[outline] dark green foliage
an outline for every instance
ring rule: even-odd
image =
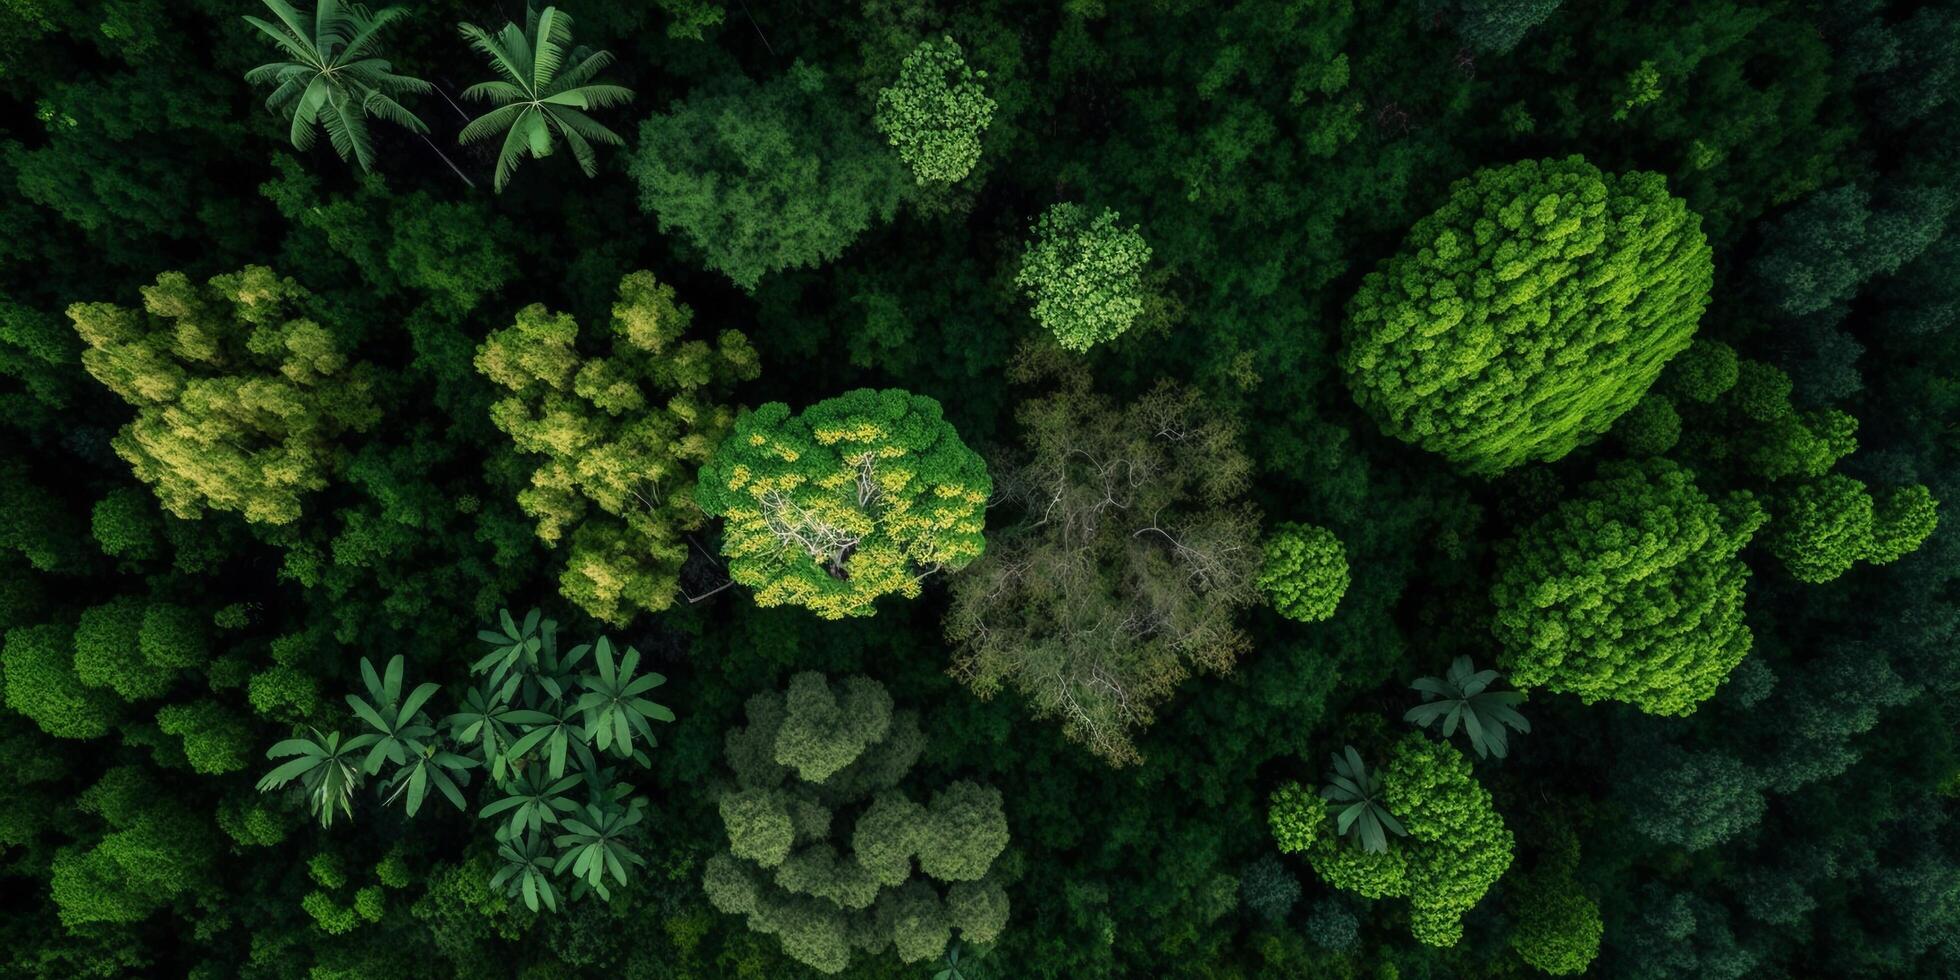
[[[506,610],[499,612],[501,629],[478,634],[492,649],[469,669],[482,677],[459,711],[441,719],[424,711],[441,687],[429,682],[405,691],[403,657],[397,656],[379,673],[365,657],[360,663],[365,695],[345,699],[364,729],[352,737],[316,731],[277,743],[266,753],[269,758],[290,758],[259,779],[258,790],[269,793],[295,783],[322,827],[330,827],[337,812],[351,818],[354,790],[390,765],[394,768],[376,787],[384,805],[402,801],[409,818],[434,794],[467,812],[463,791],[477,771],[487,776],[489,795],[502,794],[476,813],[493,824],[501,866],[489,883],[530,908],[557,911],[562,877],[571,877],[570,897],[611,898],[611,887],[628,885],[628,869],[647,863],[636,850],[646,801],[617,779],[613,763],[629,760],[650,768],[648,750],[658,743],[648,722],[673,722],[674,713],[645,696],[665,681],[663,674],[639,671],[641,654],[630,646],[617,655],[608,636],[559,653],[556,622],[533,610],[520,622]],[[346,912],[321,907],[319,914],[352,928]],[[570,791],[583,787],[584,803]]]
[[[760,85],[740,75],[729,78],[645,121],[630,172],[639,185],[641,207],[657,216],[661,231],[687,239],[709,265],[745,289],[753,290],[765,275],[787,269],[812,268],[837,258],[862,232],[893,217],[904,177],[899,163],[872,132],[867,119],[838,100],[836,85],[820,69],[800,63]]]
[[[1269,923],[1283,922],[1299,898],[1301,890],[1298,878],[1273,855],[1264,855],[1246,867],[1239,880],[1241,898],[1247,910],[1260,920]]]
[[[276,19],[243,18],[286,59],[261,65],[246,73],[248,83],[272,87],[265,106],[289,120],[291,145],[303,151],[312,147],[318,130],[324,129],[334,150],[344,160],[353,158],[363,170],[372,170],[374,159],[373,140],[366,121],[372,116],[424,133],[427,125],[396,100],[404,94],[429,92],[433,86],[423,80],[395,73],[379,52],[380,34],[392,23],[408,16],[406,7],[386,7],[371,13],[361,5],[343,5],[337,0],[317,0],[314,10],[305,13],[282,0],[261,0]]]
[[[1501,677],[1496,670],[1477,671],[1469,657],[1460,657],[1454,660],[1445,678],[1423,677],[1414,682],[1412,688],[1422,693],[1424,703],[1409,710],[1403,719],[1426,729],[1432,722],[1441,721],[1440,734],[1447,740],[1460,725],[1480,759],[1490,755],[1502,760],[1508,752],[1508,730],[1529,733],[1530,724],[1514,707],[1524,699],[1519,692],[1489,690],[1490,685]]]
[[[499,78],[465,88],[463,98],[493,103],[495,107],[464,126],[458,137],[463,143],[495,139],[502,133],[493,186],[500,193],[524,156],[549,157],[561,139],[588,178],[597,175],[597,165],[593,142],[619,146],[624,140],[585,112],[630,101],[633,93],[621,85],[595,84],[592,80],[613,61],[609,52],[571,46],[571,15],[549,5],[541,11],[528,7],[524,26],[511,23],[494,32],[466,23],[459,26],[463,35],[488,62]]]
[[[1515,47],[1528,31],[1554,14],[1563,0],[1421,0],[1419,7],[1450,19],[1465,42],[1478,49],[1503,54]]]

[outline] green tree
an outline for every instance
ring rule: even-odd
[[[1884,565],[1917,549],[1938,525],[1937,504],[1926,487],[1917,484],[1894,489],[1881,501],[1875,501],[1864,482],[1834,472],[1776,495],[1769,535],[1769,548],[1797,580],[1810,583],[1828,582],[1847,572],[1858,560]]]
[[[1369,898],[1408,897],[1411,903],[1410,926],[1416,940],[1434,946],[1454,946],[1462,936],[1461,916],[1473,908],[1510,865],[1514,838],[1492,806],[1491,796],[1474,778],[1469,760],[1453,747],[1412,733],[1394,744],[1387,765],[1379,770],[1373,805],[1397,821],[1407,834],[1380,838],[1380,849],[1343,843],[1330,808],[1325,829],[1315,836],[1304,852],[1310,866],[1328,885]],[[1357,755],[1336,776],[1352,781]]]
[[[1002,508],[1016,515],[989,540],[986,555],[955,580],[944,631],[955,648],[952,673],[984,699],[1012,686],[1038,717],[1059,719],[1065,735],[1117,767],[1142,761],[1133,737],[1155,720],[1155,712],[1193,671],[1226,672],[1250,644],[1234,618],[1260,598],[1255,582],[1261,562],[1257,511],[1241,499],[1250,474],[1236,417],[1190,390],[1164,382],[1133,403],[1120,406],[1090,390],[1086,369],[1054,345],[1028,349],[1009,372],[1014,381],[1058,381],[1057,390],[1022,402],[1017,410],[1024,450],[995,464]]]
[[[1524,699],[1522,693],[1491,691],[1488,687],[1502,676],[1495,670],[1477,671],[1469,656],[1455,658],[1445,678],[1423,677],[1414,682],[1412,688],[1422,693],[1424,703],[1409,710],[1403,719],[1426,729],[1433,721],[1441,720],[1441,735],[1448,740],[1460,723],[1480,759],[1489,755],[1501,759],[1508,753],[1508,729],[1529,733],[1530,723],[1513,707]]]
[[[759,85],[743,77],[718,79],[642,125],[638,152],[628,169],[640,186],[642,208],[657,215],[661,231],[684,237],[711,267],[751,292],[765,275],[786,269],[813,268],[838,257],[861,233],[895,215],[904,172],[865,120],[837,100],[823,72],[799,62],[786,73]]]
[[[569,314],[554,314],[538,303],[521,310],[513,326],[490,333],[476,350],[476,369],[511,393],[491,406],[491,419],[525,452],[542,458],[517,502],[535,520],[538,538],[567,548],[560,593],[594,616],[621,626],[641,612],[663,610],[673,603],[678,573],[689,551],[687,535],[704,523],[695,488],[696,474],[735,423],[734,409],[720,403],[735,383],[758,376],[758,355],[741,332],[725,329],[713,341],[680,339],[692,324],[693,312],[645,271],[623,277],[612,312],[610,356],[590,356],[579,350],[579,326]]]
[[[956,930],[966,942],[991,943],[1004,928],[1010,908],[993,866],[1009,840],[1000,792],[963,779],[938,790],[921,806],[900,787],[925,746],[915,713],[896,710],[881,684],[859,676],[832,683],[819,673],[794,674],[786,691],[757,694],[746,703],[747,726],[730,731],[724,743],[737,783],[718,798],[730,848],[709,858],[702,883],[711,903],[725,913],[745,916],[750,930],[776,937],[788,956],[828,974],[847,967],[854,947],[875,954],[894,947],[907,964],[937,959]],[[854,813],[855,823],[845,827],[840,818]]]
[[[0,667],[4,667],[5,700],[8,707],[35,722],[45,733],[61,738],[87,739],[105,736],[118,718],[119,700],[109,692],[84,684],[75,667],[75,629],[61,624],[43,624],[9,629],[0,648]]]
[[[966,65],[961,47],[948,36],[939,41],[925,40],[904,59],[897,81],[879,92],[874,125],[898,151],[900,158],[910,167],[918,183],[954,183],[968,176],[981,153],[980,137],[990,122],[997,105],[980,83],[986,76],[986,71],[975,72]]]
[[[1577,156],[1484,169],[1453,185],[1450,201],[1411,228],[1401,251],[1366,276],[1349,306],[1341,361],[1356,399],[1390,435],[1439,453],[1475,475],[1492,475],[1529,460],[1555,460],[1596,437],[1641,399],[1668,360],[1688,347],[1708,298],[1714,264],[1698,218],[1668,192],[1664,178],[1654,173],[1606,174]]]
[[[1755,283],[1775,306],[1791,316],[1810,314],[1851,298],[1870,276],[1897,272],[1939,238],[1945,221],[1960,200],[1949,188],[1908,186],[1890,187],[1875,205],[1871,191],[1855,184],[1818,191],[1768,225],[1761,250],[1751,269]]]
[[[1299,898],[1301,889],[1298,879],[1274,855],[1266,854],[1253,861],[1241,875],[1238,883],[1242,899],[1247,909],[1258,919],[1269,924],[1283,923]]]
[[[68,845],[55,854],[49,874],[51,896],[65,926],[73,928],[99,923],[135,923],[147,918],[186,892],[210,889],[220,846],[209,817],[194,813],[137,768],[125,766],[107,770],[99,781],[76,798],[77,809],[100,818],[104,830],[90,842]]]
[[[1032,316],[1068,350],[1080,352],[1127,332],[1144,309],[1142,273],[1152,254],[1138,227],[1121,228],[1119,214],[1106,208],[1093,216],[1088,209],[1069,201],[1049,206],[1032,227],[1014,283],[1033,301]]]
[[[467,22],[458,26],[462,34],[490,63],[501,79],[474,84],[462,92],[464,98],[496,103],[494,108],[468,123],[459,134],[459,141],[466,144],[503,135],[493,185],[500,193],[524,156],[548,157],[561,137],[588,178],[598,173],[593,143],[620,145],[624,140],[585,112],[631,101],[633,93],[623,86],[593,83],[593,79],[613,61],[609,52],[571,46],[571,16],[549,5],[542,12],[527,8],[524,28],[510,22],[494,34]]]
[[[559,877],[571,875],[570,899],[593,895],[610,901],[611,887],[629,884],[628,868],[646,864],[638,852],[645,801],[619,779],[617,761],[652,766],[648,750],[657,744],[649,722],[674,722],[674,712],[646,697],[665,677],[639,670],[640,653],[630,646],[618,654],[607,637],[560,652],[556,624],[534,609],[521,621],[500,609],[499,628],[478,633],[491,650],[470,667],[480,679],[456,713],[441,718],[425,710],[441,687],[429,682],[405,692],[403,657],[392,657],[383,672],[361,659],[365,696],[348,695],[346,702],[367,730],[346,739],[336,732],[291,738],[271,746],[267,758],[290,758],[265,774],[256,785],[260,792],[280,791],[297,781],[309,810],[328,828],[337,812],[352,818],[352,795],[366,780],[390,769],[378,787],[384,806],[400,800],[412,818],[433,790],[461,810],[470,809],[463,792],[475,771],[486,775],[478,818],[490,822],[501,866],[488,876],[490,886],[531,909],[559,909]],[[324,909],[342,923],[346,912]]]
[[[419,134],[428,132],[425,123],[395,100],[404,94],[429,92],[434,87],[424,80],[395,73],[389,61],[378,55],[379,35],[386,27],[409,14],[404,7],[386,7],[370,14],[362,5],[344,6],[337,0],[317,0],[311,21],[284,0],[260,0],[277,17],[277,24],[250,15],[243,18],[292,60],[264,64],[250,70],[245,77],[250,84],[275,86],[265,105],[290,121],[290,141],[297,150],[306,151],[314,144],[316,129],[325,128],[331,145],[343,160],[354,159],[364,171],[373,169],[374,150],[366,122],[369,117],[382,118]]]
[[[237,273],[213,277],[206,286],[196,286],[182,273],[166,272],[142,292],[145,307],[139,311],[104,303],[75,304],[67,311],[87,348],[81,362],[95,379],[137,408],[137,417],[120,431],[112,445],[140,479],[152,485],[165,509],[181,518],[196,519],[207,509],[240,513],[251,522],[288,525],[300,517],[302,493],[324,489],[341,459],[338,436],[369,429],[380,417],[370,398],[371,374],[365,366],[349,363],[341,341],[306,314],[313,297],[295,282],[257,265]]]
[[[1574,840],[1569,861],[1560,856],[1545,859],[1526,876],[1506,883],[1505,904],[1513,922],[1508,942],[1527,964],[1545,973],[1556,976],[1582,975],[1598,954],[1604,927],[1598,903],[1582,891],[1573,876],[1578,851]]]
[[[1746,492],[1713,501],[1696,486],[1691,472],[1663,459],[1604,465],[1598,478],[1500,547],[1492,598],[1497,610],[1492,629],[1502,645],[1500,660],[1516,685],[1576,694],[1587,704],[1604,698],[1626,702],[1652,714],[1686,715],[1708,698],[1749,650],[1752,636],[1741,615],[1748,571],[1736,556],[1766,520],[1762,508]]]
[[[738,419],[732,432],[701,471],[695,499],[706,514],[725,518],[722,547],[733,580],[754,589],[758,605],[801,605],[828,619],[872,615],[877,597],[895,593],[912,599],[930,574],[962,570],[983,552],[985,508],[993,487],[983,460],[964,445],[935,400],[897,389],[859,389],[815,404],[794,416],[783,402],[771,402]]]
[[[1379,773],[1369,769],[1352,746],[1347,746],[1344,751],[1333,756],[1320,796],[1331,803],[1335,831],[1345,839],[1360,846],[1366,852],[1379,854],[1388,851],[1389,835],[1407,836],[1407,831],[1384,805]]]
[[[1279,614],[1289,619],[1304,622],[1323,621],[1332,616],[1351,582],[1345,547],[1332,531],[1315,525],[1286,522],[1275,526],[1263,545],[1263,564],[1257,580],[1258,587]]]

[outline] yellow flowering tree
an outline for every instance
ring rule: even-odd
[[[916,598],[923,580],[935,572],[960,570],[983,553],[984,507],[993,487],[982,459],[962,442],[935,400],[898,389],[860,389],[820,402],[793,416],[785,403],[771,402],[742,417],[701,474],[695,499],[706,513],[727,519],[722,546],[734,581],[753,588],[759,606],[800,605],[827,619],[872,615],[876,598],[893,593]]]

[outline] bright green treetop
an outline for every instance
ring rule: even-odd
[[[1153,252],[1136,226],[1122,227],[1117,212],[1105,208],[1098,215],[1079,205],[1065,201],[1049,207],[1034,224],[1015,282],[1033,301],[1033,319],[1053,333],[1064,348],[1079,352],[1126,332],[1144,309],[1142,272]]]
[[[1695,486],[1692,473],[1664,459],[1603,466],[1601,476],[1501,547],[1492,598],[1497,610],[1493,631],[1504,646],[1499,657],[1516,685],[1576,694],[1588,704],[1601,699],[1621,700],[1653,714],[1685,715],[1710,696],[1751,647],[1751,633],[1743,621],[1744,588],[1749,572],[1736,556],[1766,520],[1764,510],[1745,492],[1715,502]]]
[[[1289,522],[1277,525],[1263,545],[1264,563],[1256,584],[1281,616],[1303,622],[1321,621],[1331,617],[1351,582],[1345,548],[1333,532],[1323,527]]]
[[[554,545],[569,537],[560,592],[592,615],[621,626],[639,612],[666,609],[674,599],[678,571],[688,551],[685,535],[704,521],[695,502],[695,473],[734,423],[734,411],[720,401],[735,381],[752,379],[760,372],[756,353],[741,332],[725,330],[713,341],[679,339],[692,323],[692,311],[646,271],[623,277],[612,315],[610,356],[590,356],[578,349],[579,327],[569,314],[554,314],[538,303],[521,310],[514,325],[491,333],[477,349],[476,368],[511,393],[492,406],[492,419],[523,451],[541,458],[528,488],[519,494],[519,505],[537,521],[536,533]]]
[[[881,684],[859,676],[832,683],[819,673],[793,675],[787,692],[762,692],[747,702],[747,725],[727,733],[726,753],[737,780],[718,800],[730,847],[707,861],[703,884],[710,901],[724,913],[745,916],[750,929],[776,937],[788,955],[827,974],[846,968],[855,948],[877,954],[894,947],[903,962],[918,963],[940,957],[956,929],[964,942],[992,942],[1005,926],[1009,910],[1007,895],[991,869],[1009,840],[1000,792],[963,779],[938,790],[922,805],[899,787],[925,746],[915,713],[896,710]]]
[[[982,459],[964,445],[935,400],[897,389],[859,389],[818,403],[793,416],[784,403],[772,402],[741,418],[712,460],[702,468],[696,499],[707,514],[727,518],[722,547],[733,580],[755,589],[758,605],[799,604],[828,619],[872,615],[874,599],[892,593],[916,598],[924,578],[936,571],[958,571],[983,553],[985,505],[993,487]]]
[[[1350,305],[1341,360],[1356,399],[1390,435],[1445,455],[1471,473],[1491,475],[1530,460],[1554,460],[1599,435],[1642,397],[1668,360],[1690,344],[1712,284],[1712,257],[1698,220],[1655,173],[1605,174],[1577,156],[1484,169],[1454,185],[1450,202],[1412,227],[1401,251],[1367,276]]]
[[[139,479],[151,484],[164,507],[180,518],[195,519],[208,509],[241,513],[248,521],[285,525],[299,518],[301,494],[324,488],[340,457],[335,438],[348,431],[363,431],[378,421],[365,366],[349,364],[339,340],[303,312],[312,298],[301,286],[263,267],[250,266],[238,273],[216,276],[200,287],[179,272],[166,272],[143,291],[143,311],[102,303],[75,304],[67,312],[84,342],[83,365],[93,377],[137,408],[137,416],[111,443]]]
[[[1385,809],[1406,833],[1364,842],[1341,836],[1334,822],[1340,803],[1321,811],[1326,824],[1318,833],[1289,832],[1287,839],[1302,843],[1309,865],[1328,885],[1369,898],[1408,897],[1411,903],[1410,927],[1416,939],[1433,946],[1453,946],[1462,936],[1461,916],[1475,906],[1511,864],[1514,837],[1493,807],[1490,794],[1475,780],[1469,759],[1452,746],[1413,733],[1394,744],[1388,763],[1377,772],[1377,805]],[[1295,795],[1276,794],[1271,819],[1276,829],[1312,814]]]
[[[926,40],[905,58],[897,81],[880,91],[874,124],[886,136],[920,183],[953,183],[965,177],[977,162],[981,151],[980,136],[990,122],[996,105],[980,83],[987,73],[968,68],[961,47],[949,37],[937,42]]]

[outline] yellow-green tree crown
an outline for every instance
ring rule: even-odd
[[[1669,359],[1689,346],[1708,298],[1713,276],[1712,254],[1695,216],[1655,173],[1605,174],[1576,155],[1563,160],[1526,161],[1480,171],[1454,185],[1448,203],[1413,226],[1401,251],[1368,275],[1350,305],[1341,360],[1355,398],[1391,436],[1442,454],[1471,473],[1489,475],[1532,460],[1555,460],[1601,434],[1648,390]]]
[[[492,332],[477,350],[476,369],[511,393],[491,406],[492,421],[512,438],[519,450],[540,458],[529,487],[518,495],[519,505],[536,520],[536,535],[553,546],[566,541],[566,565],[560,579],[561,593],[595,617],[622,626],[640,611],[660,611],[673,603],[679,569],[688,551],[685,536],[705,521],[694,501],[695,475],[734,423],[735,411],[720,401],[735,382],[758,376],[759,360],[743,333],[723,330],[714,342],[680,339],[692,322],[692,310],[674,301],[674,290],[643,271],[623,277],[612,313],[610,356],[590,356],[578,348],[579,326],[569,314],[553,313],[538,303],[521,310],[513,326]]]
[[[962,442],[935,400],[898,389],[859,389],[818,403],[794,416],[783,402],[768,403],[741,418],[712,460],[701,469],[697,499],[705,513],[726,518],[722,548],[734,580],[755,590],[755,601],[761,606],[799,605],[827,619],[872,615],[876,598],[892,593],[915,598],[930,573],[963,569],[984,551],[985,504],[993,489],[984,461]]]
[[[1748,492],[1738,492],[1717,503],[1696,487],[1691,472],[1667,460],[1650,459],[1603,466],[1600,477],[1500,548],[1492,598],[1497,610],[1492,630],[1503,645],[1499,660],[1516,685],[1579,695],[1584,703],[1617,699],[1652,714],[1687,715],[1708,698],[1748,652],[1753,638],[1742,617],[1748,570],[1736,556],[1766,521],[1765,511]]]
[[[81,356],[87,372],[138,410],[136,418],[121,429],[111,444],[141,480],[152,485],[162,505],[179,518],[196,519],[207,509],[238,513],[254,523],[289,524],[300,516],[302,494],[324,488],[342,455],[335,441],[344,432],[365,430],[378,421],[365,366],[350,366],[337,338],[303,313],[312,296],[295,282],[258,265],[236,273],[216,276],[200,287],[180,272],[166,272],[141,290],[145,307],[139,311],[106,303],[77,303],[67,311],[87,349]]]

